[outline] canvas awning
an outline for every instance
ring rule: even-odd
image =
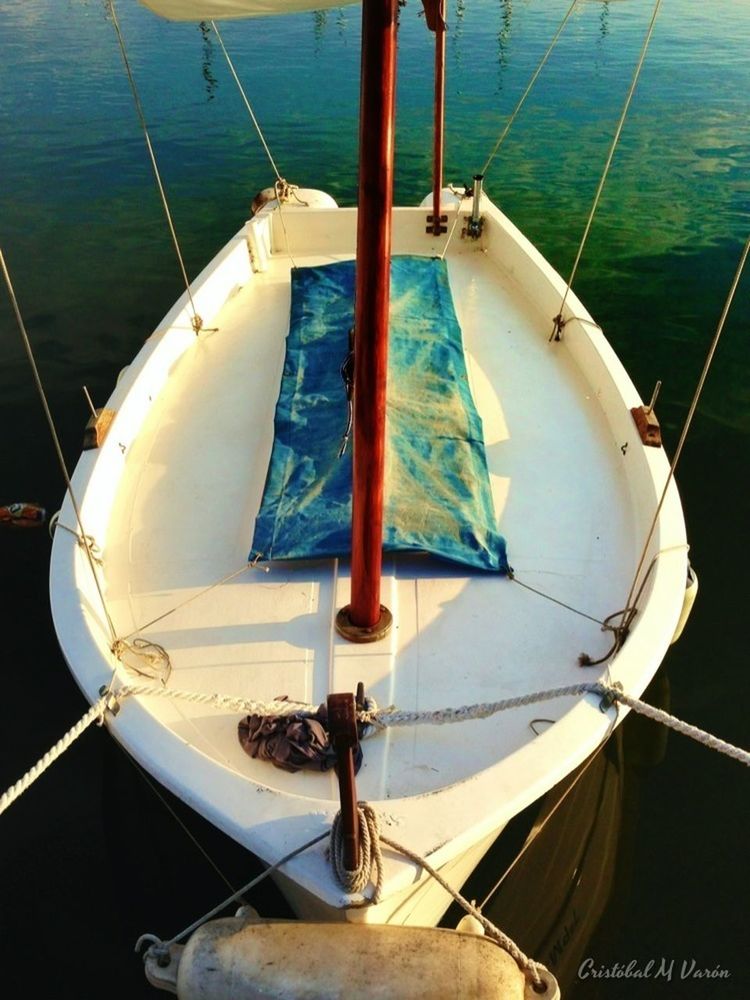
[[[295,12],[338,8],[358,2],[360,0],[140,0],[141,4],[164,18],[176,21],[204,21],[290,14]]]

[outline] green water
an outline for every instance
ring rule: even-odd
[[[0,235],[69,460],[74,462],[86,413],[82,384],[103,404],[117,374],[180,292],[180,280],[113,32],[101,1],[0,0]],[[673,448],[750,223],[750,4],[744,0],[664,0],[648,57],[576,282],[576,290],[601,325],[644,396],[662,378],[659,412],[668,448]],[[566,898],[558,930],[536,935],[507,905],[492,913],[541,958],[566,952],[568,997],[742,997],[750,995],[741,928],[745,915],[747,786],[740,767],[674,736],[658,766],[646,767],[648,733],[629,724],[623,761],[613,750],[591,816],[611,792],[619,804],[606,837],[582,839],[598,845],[584,878],[578,861],[553,866]],[[148,996],[129,948],[139,931],[172,932],[215,901],[223,887],[168,816],[165,820],[102,733],[93,732],[1,821],[3,978],[22,996],[21,958],[53,997]],[[750,743],[744,708],[748,436],[750,432],[749,277],[738,292],[678,476],[701,592],[685,637],[669,654],[657,695],[670,687],[672,711],[741,745]],[[651,0],[582,0],[486,179],[488,192],[563,275],[569,271],[652,9]],[[127,0],[117,6],[190,274],[194,275],[246,217],[253,194],[273,178],[213,37],[195,25],[168,25]],[[283,174],[298,184],[324,188],[344,204],[355,203],[360,10],[227,24],[222,31]],[[463,182],[480,168],[568,6],[568,0],[449,0],[446,177]],[[47,537],[1,535],[5,696],[0,703],[0,785],[7,786],[81,713],[82,703],[56,649],[46,596]],[[35,498],[56,510],[63,489],[6,297],[0,295],[0,503]],[[399,203],[417,203],[430,189],[432,43],[414,0],[401,11],[396,194]],[[675,958],[673,979],[578,980],[574,969],[588,955],[599,966]],[[616,872],[603,882],[598,903],[576,901],[593,868]],[[679,977],[682,960],[732,974],[718,982]],[[247,876],[247,864],[220,843],[225,866],[239,882]],[[500,848],[480,873],[488,891],[506,861]],[[107,987],[80,980],[86,963],[112,979]],[[549,857],[573,822],[590,823],[582,814],[565,818]]]

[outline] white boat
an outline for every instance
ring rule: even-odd
[[[388,635],[366,644],[353,644],[336,631],[337,614],[350,602],[351,569],[348,557],[271,561],[267,572],[247,563],[274,442],[274,419],[290,321],[291,271],[355,259],[359,210],[339,207],[325,192],[303,189],[281,203],[274,197],[240,227],[159,324],[120,378],[104,408],[111,423],[99,446],[82,453],[72,480],[82,523],[102,554],[93,574],[69,496],[62,507],[52,553],[51,594],[54,624],[69,667],[88,700],[138,682],[169,664],[163,694],[131,694],[106,719],[110,732],[158,781],[270,866],[331,827],[341,803],[332,771],[290,773],[247,755],[239,741],[237,703],[207,702],[211,695],[268,703],[280,696],[311,706],[362,684],[379,706],[424,713],[481,705],[600,680],[638,697],[653,677],[679,625],[688,574],[685,528],[678,493],[670,475],[664,450],[643,442],[631,410],[649,413],[601,330],[566,283],[478,187],[470,198],[443,187],[439,201],[447,232],[428,232],[431,199],[392,211],[392,254],[444,259],[463,340],[468,385],[481,421],[496,526],[507,539],[513,574],[483,572],[412,552],[384,553],[379,596],[394,618]],[[378,813],[385,834],[425,859],[458,889],[508,821],[560,781],[601,745],[625,713],[593,694],[560,697],[544,707],[556,722],[536,733],[537,703],[450,724],[415,724],[379,730],[366,740],[356,793]],[[433,927],[452,898],[413,861],[384,849],[381,894],[345,891],[332,871],[324,841],[288,861],[274,876],[300,918]],[[148,5],[165,10],[208,6],[156,0]],[[627,634],[601,627],[627,618]],[[549,337],[564,302],[560,338]],[[582,668],[580,654],[599,664]],[[196,701],[169,695],[194,692]]]

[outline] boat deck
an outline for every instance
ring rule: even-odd
[[[347,644],[332,629],[336,610],[348,601],[349,567],[345,560],[272,564],[267,574],[254,569],[204,594],[141,634],[167,648],[173,667],[171,687],[271,700],[279,695],[318,704],[331,692],[353,690],[360,679],[380,706],[432,709],[493,700],[590,679],[576,663],[580,651],[603,655],[611,639],[596,623],[540,597],[509,579],[471,572],[429,557],[385,557],[382,600],[395,614],[392,636],[370,647]],[[195,345],[178,359],[127,455],[105,542],[107,598],[117,632],[123,636],[245,565],[268,466],[289,310],[289,258],[271,256],[267,269],[233,295]],[[599,619],[623,606],[637,556],[623,459],[596,397],[567,352],[548,342],[550,319],[493,260],[479,249],[449,257],[450,282],[465,344],[471,389],[483,423],[491,484],[498,521],[517,579]],[[357,790],[361,798],[375,800],[419,795],[456,782],[508,756],[535,737],[529,723],[536,717],[559,718],[567,706],[560,701],[448,727],[419,726],[390,731],[367,742]],[[310,798],[332,800],[338,796],[333,774],[289,774],[246,756],[237,739],[237,718],[206,707],[159,699],[149,707],[177,736],[228,769],[270,787]],[[294,253],[298,266],[326,263],[349,255]]]

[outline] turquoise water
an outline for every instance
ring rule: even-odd
[[[87,414],[81,384],[102,404],[117,375],[180,291],[180,281],[113,32],[102,1],[0,0],[0,235],[70,462],[74,461]],[[575,285],[646,397],[658,377],[664,382],[658,408],[668,447],[673,447],[750,223],[750,4],[743,0],[664,0],[648,58]],[[492,914],[542,959],[565,949],[605,967],[626,960],[676,959],[674,980],[578,980],[572,962],[568,995],[582,997],[736,997],[750,995],[741,936],[747,878],[742,853],[748,789],[738,766],[674,736],[658,766],[644,766],[643,731],[629,724],[630,756],[614,759],[606,780],[622,805],[604,842],[617,845],[614,881],[599,904],[575,902],[584,879],[576,864],[554,866],[568,900],[558,933],[536,934],[502,907]],[[147,996],[129,952],[135,931],[174,931],[215,900],[223,888],[177,827],[170,826],[99,732],[93,732],[0,822],[3,851],[3,964],[14,984],[13,958],[27,957],[54,996]],[[750,356],[746,348],[750,276],[741,285],[678,475],[701,592],[686,634],[668,656],[659,696],[671,689],[671,710],[737,743],[750,743],[742,700],[745,636]],[[582,0],[486,179],[488,192],[563,274],[568,273],[652,8],[650,0]],[[196,25],[168,25],[127,0],[120,0],[119,15],[191,276],[195,274],[247,215],[251,198],[273,178],[214,39]],[[283,174],[296,183],[324,188],[344,204],[355,203],[360,11],[227,24],[223,33]],[[568,5],[568,0],[449,0],[446,177],[466,181],[482,164]],[[46,598],[47,539],[1,535],[6,696],[2,703],[0,785],[7,786],[81,713],[81,703],[56,649]],[[37,498],[55,510],[62,486],[5,294],[0,295],[0,415],[3,425],[0,502]],[[430,190],[431,41],[414,0],[401,11],[397,149],[397,200],[414,204]],[[715,982],[679,978],[680,963],[695,958],[700,967],[728,969],[732,977]],[[86,962],[115,978],[106,990],[79,978]],[[222,843],[225,866],[241,881],[248,867]],[[487,890],[501,870],[502,851],[484,873]],[[132,861],[132,840],[140,844],[142,865]],[[42,932],[46,939],[32,947],[27,935]]]

